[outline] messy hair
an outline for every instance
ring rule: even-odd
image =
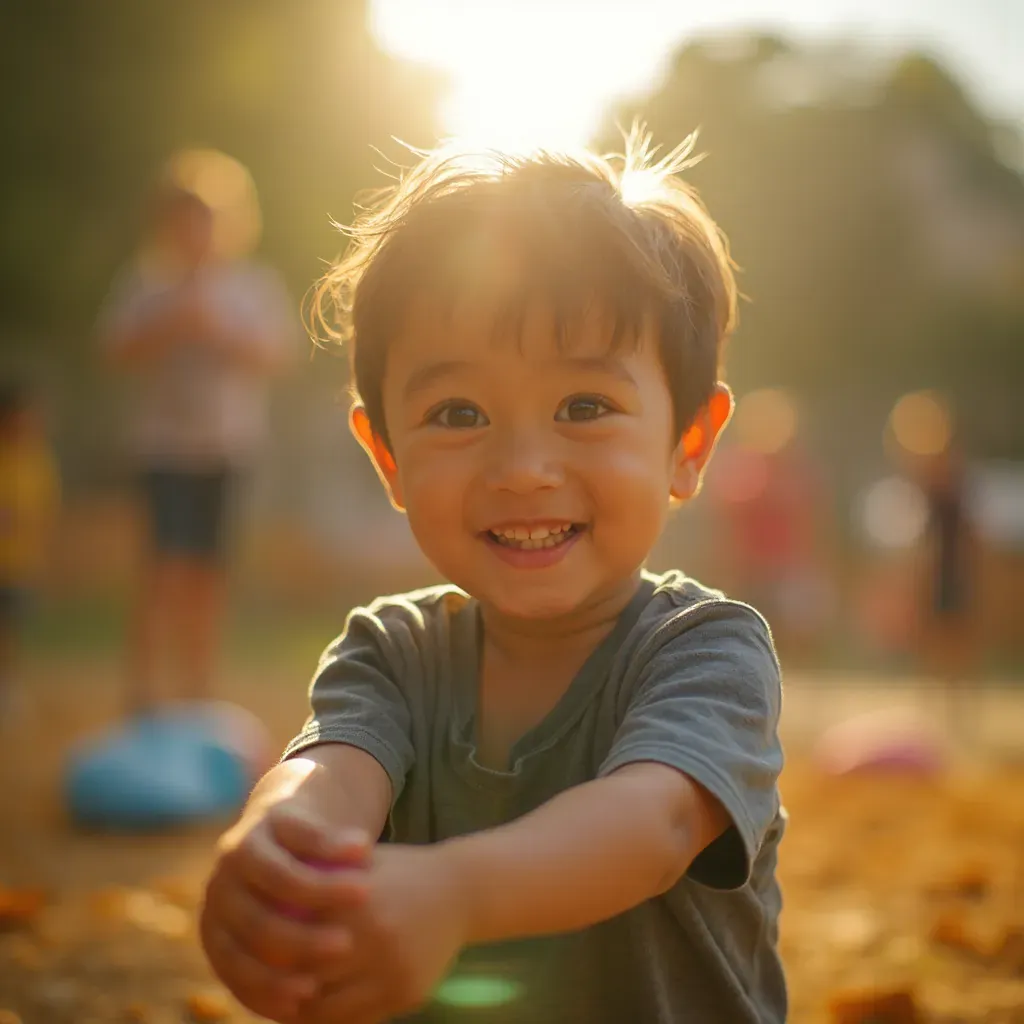
[[[453,315],[456,302],[488,286],[495,297],[496,328],[520,328],[527,309],[540,300],[553,314],[560,344],[571,344],[573,327],[594,308],[611,322],[611,346],[636,344],[653,327],[672,397],[677,435],[686,429],[711,394],[719,375],[722,350],[736,320],[736,287],[726,240],[692,188],[677,176],[694,164],[695,133],[660,159],[648,133],[634,127],[621,155],[541,151],[526,156],[448,146],[426,153],[391,186],[374,193],[352,225],[341,230],[350,238],[346,253],[312,291],[309,318],[314,334],[347,343],[354,391],[377,435],[388,442],[381,392],[389,342],[402,327],[413,299],[426,294]]]

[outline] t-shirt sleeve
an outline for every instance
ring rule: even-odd
[[[351,613],[341,636],[327,648],[319,663],[310,688],[311,713],[302,730],[286,747],[283,760],[321,743],[344,743],[360,748],[375,758],[388,774],[392,788],[392,804],[398,799],[413,761],[409,707],[398,684],[388,655],[388,624],[385,617],[370,609],[357,609]]]
[[[732,821],[728,829],[695,859],[688,873],[691,879],[713,888],[732,889],[745,885],[766,833],[779,811],[777,783],[783,760],[777,729],[781,705],[780,671],[767,625],[757,613],[743,604],[714,600],[681,611],[659,627],[660,641],[636,677],[637,681],[611,749],[598,774],[604,775],[633,762],[654,761],[673,767],[699,783],[721,802]]]

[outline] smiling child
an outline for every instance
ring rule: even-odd
[[[406,512],[418,544],[449,583],[354,610],[314,674],[311,717],[221,843],[202,915],[203,944],[218,975],[248,1008],[276,1020],[305,1022],[435,1021],[446,977],[500,975],[509,998],[502,1010],[464,1018],[509,1021],[780,1023],[786,1016],[785,984],[777,949],[780,896],[774,869],[785,818],[778,795],[780,675],[769,629],[756,611],[673,571],[656,577],[643,568],[674,506],[693,498],[733,404],[720,373],[721,352],[735,319],[735,286],[723,237],[691,189],[681,181],[689,143],[656,162],[643,135],[634,135],[622,159],[551,153],[521,157],[442,150],[428,155],[355,224],[350,249],[320,290],[321,314],[334,303],[350,350],[356,395],[350,421],[396,507]]]

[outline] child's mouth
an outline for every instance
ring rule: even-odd
[[[527,551],[557,548],[566,543],[584,529],[583,524],[567,522],[551,526],[533,527],[512,527],[496,530],[487,530],[486,534],[491,541],[503,547],[521,551]]]

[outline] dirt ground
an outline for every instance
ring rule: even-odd
[[[793,1024],[1023,1023],[1024,1015],[1024,762],[1010,757],[1024,746],[1024,688],[987,692],[982,700],[979,747],[934,779],[828,777],[814,768],[806,747],[825,724],[852,712],[898,701],[928,705],[928,697],[910,688],[872,679],[836,681],[815,689],[797,679],[787,683],[785,732],[789,756],[782,792],[792,818],[780,865],[785,897],[782,947],[789,975]],[[245,1021],[251,1019],[219,990],[205,967],[194,936],[194,913],[216,829],[135,838],[75,833],[64,820],[57,795],[61,760],[70,743],[110,722],[116,706],[113,666],[98,664],[87,670],[54,660],[28,666],[24,704],[0,728],[0,1024],[169,1024],[184,1021]],[[259,713],[282,745],[304,717],[304,685],[267,666],[233,671],[225,695]]]

